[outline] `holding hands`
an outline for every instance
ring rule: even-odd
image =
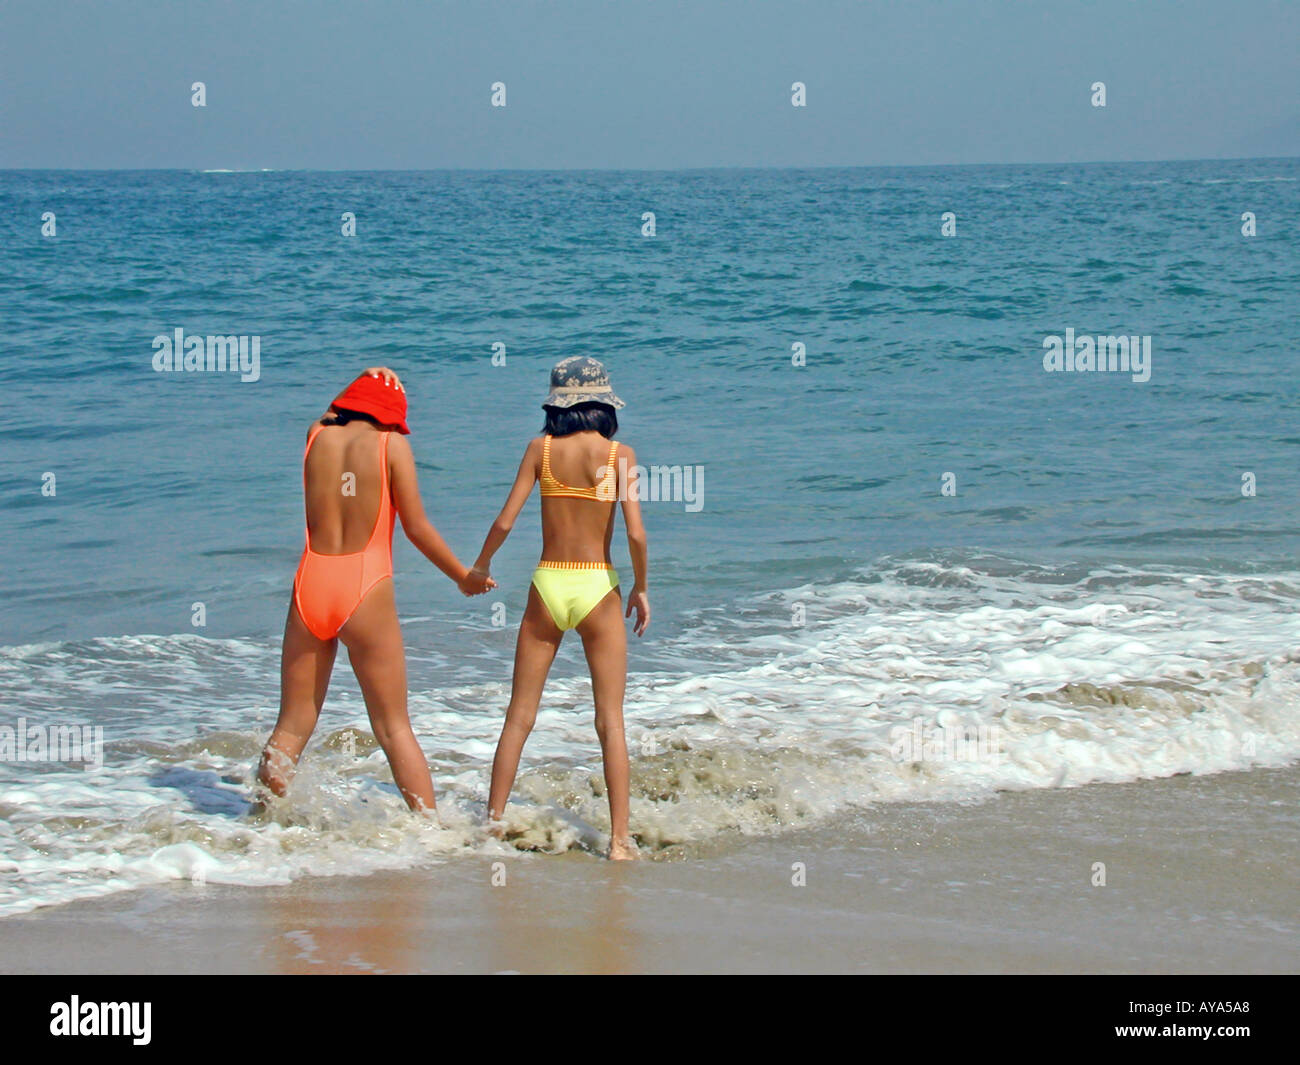
[[[474,567],[467,571],[457,585],[462,594],[468,597],[484,594],[488,591],[497,587],[497,582],[484,570]]]

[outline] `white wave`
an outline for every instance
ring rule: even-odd
[[[634,766],[632,824],[644,848],[664,856],[732,834],[768,834],[876,804],[899,801],[977,801],[999,790],[1059,787],[1288,764],[1300,756],[1300,574],[1219,576],[1117,567],[1072,577],[991,563],[985,569],[912,562],[878,567],[853,580],[790,589],[702,616],[665,651],[701,667],[630,676],[626,715]],[[406,813],[370,734],[357,692],[336,681],[325,721],[289,796],[268,819],[244,815],[256,755],[272,723],[278,648],[264,641],[207,639],[185,635],[36,645],[0,651],[1,724],[22,712],[52,716],[76,706],[102,706],[109,751],[103,768],[0,766],[0,914],[173,879],[250,884],[284,883],[298,877],[428,865],[462,854],[601,847],[608,822],[587,681],[560,678],[549,685],[508,819],[511,845],[495,842],[481,828],[488,770],[508,690],[508,662],[500,662],[499,677],[412,692],[412,721],[434,768],[446,829],[436,829]]]

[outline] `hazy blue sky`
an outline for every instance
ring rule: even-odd
[[[397,168],[797,166],[1121,160],[1300,154],[1300,1],[974,2],[567,0],[149,2],[0,1],[0,167]],[[1107,85],[1108,107],[1092,108],[1089,86],[1098,79]],[[807,109],[789,104],[794,80],[808,84]],[[506,82],[508,107],[490,107],[492,82]],[[207,84],[207,108],[190,106],[190,84]]]

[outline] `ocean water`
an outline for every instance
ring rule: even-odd
[[[397,589],[409,657],[412,719],[436,774],[444,831],[405,815],[343,659],[293,795],[268,817],[247,814],[251,771],[276,714],[279,637],[302,538],[300,450],[307,425],[362,366],[386,362],[404,376],[426,508],[462,558],[474,555],[540,418],[549,365],[577,352],[604,359],[627,403],[620,433],[647,463],[699,468],[700,499],[647,503],[654,625],[631,649],[627,718],[634,754],[633,828],[648,856],[688,860],[702,849],[819,825],[892,801],[979,802],[1001,792],[1291,765],[1300,757],[1300,430],[1297,423],[1300,160],[788,171],[395,173],[0,172],[0,374],[9,416],[0,428],[0,732],[61,724],[103,729],[103,765],[0,759],[0,914],[184,877],[245,884],[455,861],[466,854],[598,850],[607,820],[587,684],[577,643],[561,651],[519,782],[512,846],[485,839],[481,829],[488,770],[508,689],[514,633],[539,545],[535,498],[497,562],[498,592],[468,601],[397,535]],[[1150,336],[1150,380],[1119,372],[1045,373],[1044,337]],[[260,337],[257,374],[155,372],[153,339],[184,334]],[[956,215],[956,236],[940,236],[944,211]],[[340,234],[342,213],[356,214],[356,236]]]

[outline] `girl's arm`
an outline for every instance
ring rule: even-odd
[[[651,613],[648,598],[648,545],[637,492],[638,476],[635,451],[629,445],[620,445],[619,454],[620,466],[628,472],[620,493],[630,555],[634,572],[634,585],[627,602],[626,616],[631,616],[635,609],[634,632],[639,636],[645,632],[650,622]]]
[[[488,573],[493,556],[506,540],[517,518],[528,498],[537,479],[542,447],[541,437],[529,442],[520,464],[517,475],[502,509],[486,536],[482,549],[475,563],[474,570],[485,577]]]
[[[389,438],[388,457],[392,495],[405,534],[412,544],[441,571],[458,584],[464,581],[470,571],[459,560],[426,516],[419,493],[415,461],[409,444],[402,435],[394,433]]]

